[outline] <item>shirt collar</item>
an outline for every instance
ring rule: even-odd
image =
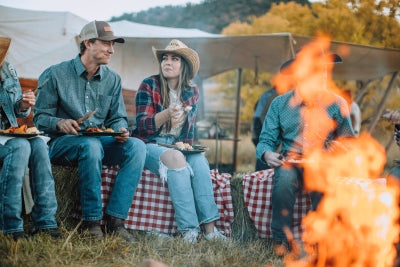
[[[79,55],[76,56],[74,60],[74,65],[78,76],[83,76],[81,75],[85,74],[85,79],[87,76],[87,72],[85,67],[82,62],[79,53]],[[95,79],[101,80],[101,78],[103,74],[103,67],[101,64],[98,70],[93,77]]]
[[[321,102],[325,101],[327,96],[328,96],[327,93],[329,92],[323,92],[313,99],[313,101],[307,103],[301,96],[296,88],[294,91],[293,89],[293,103],[292,101],[293,106],[303,105],[308,106],[313,106],[317,104],[321,104]]]

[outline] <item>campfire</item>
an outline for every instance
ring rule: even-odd
[[[304,146],[304,159],[303,163],[305,189],[323,192],[324,196],[316,211],[311,212],[304,218],[302,223],[304,228],[302,239],[309,256],[295,261],[290,254],[285,259],[285,266],[331,266],[335,267],[362,266],[393,266],[396,256],[395,243],[399,242],[399,185],[393,185],[381,177],[386,159],[384,148],[367,133],[362,134],[357,138],[337,140],[328,149],[324,149],[324,140],[335,125],[333,121],[319,108],[314,109],[311,104],[310,110],[302,115],[309,128],[306,134],[306,140],[312,140]],[[329,38],[321,37],[304,47],[296,57],[296,61],[288,68],[288,73],[280,73],[275,78],[278,92],[283,93],[293,88],[293,81],[297,81],[296,86],[306,92],[311,100],[317,95],[319,90],[330,90],[340,95],[341,90],[336,87],[331,79],[332,67],[329,50],[330,42]],[[332,103],[333,99],[327,97],[317,100],[327,107]],[[321,69],[326,70],[327,76],[321,78]],[[343,114],[347,115],[348,110],[343,109]]]

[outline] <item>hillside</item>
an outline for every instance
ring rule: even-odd
[[[139,23],[163,26],[185,28],[195,28],[212,33],[220,33],[223,28],[236,21],[246,22],[252,16],[259,16],[265,14],[271,7],[272,3],[288,2],[292,1],[266,0],[205,0],[201,3],[197,4],[186,4],[186,6],[168,6],[151,8],[145,11],[134,13],[125,13],[120,16],[111,18],[111,21],[127,20]],[[296,0],[295,2],[302,4],[309,4],[309,0]]]

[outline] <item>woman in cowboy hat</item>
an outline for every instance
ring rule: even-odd
[[[34,234],[42,232],[56,238],[61,238],[55,217],[57,208],[57,203],[55,194],[54,181],[52,174],[47,145],[43,139],[38,137],[27,139],[23,137],[17,137],[13,138],[3,137],[0,140],[0,161],[3,166],[0,181],[0,228],[3,233],[11,236],[16,240],[27,237],[24,231],[23,222],[21,217],[22,209],[22,197],[21,192],[26,168],[29,167],[30,186],[34,203],[32,211],[32,217],[34,224]],[[18,126],[17,121],[17,117],[27,117],[35,103],[35,94],[31,91],[21,94],[21,87],[14,67],[8,62],[4,60],[10,46],[11,39],[4,37],[0,37],[0,75],[1,79],[0,86],[0,129],[6,129],[12,126]]]
[[[208,240],[215,239],[226,240],[227,238],[215,229],[215,221],[220,218],[214,198],[208,161],[201,153],[184,154],[177,150],[158,145],[158,143],[174,144],[181,142],[193,145],[195,118],[199,93],[197,86],[191,81],[196,75],[199,69],[200,63],[197,52],[187,46],[179,40],[173,39],[165,49],[152,49],[160,67],[160,72],[143,80],[136,95],[136,127],[134,134],[144,140],[147,144],[147,154],[145,167],[160,176],[162,180],[167,182],[171,199],[173,203],[178,230],[183,236],[185,242],[196,243],[201,225],[204,230],[204,238]]]

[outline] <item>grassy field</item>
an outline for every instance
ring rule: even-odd
[[[165,263],[169,266],[246,266],[251,267],[268,265],[277,267],[283,266],[282,260],[273,255],[269,241],[258,239],[256,230],[249,217],[243,201],[243,192],[241,188],[241,175],[235,175],[231,181],[231,189],[235,216],[235,220],[232,226],[232,235],[230,243],[210,242],[203,239],[193,245],[183,243],[180,237],[176,237],[168,239],[152,235],[139,231],[132,231],[137,241],[133,243],[129,243],[117,237],[110,236],[101,242],[94,242],[73,229],[78,222],[71,219],[59,218],[63,239],[59,240],[53,240],[47,236],[36,236],[32,239],[15,242],[0,234],[0,266],[138,266],[146,259],[154,259]],[[26,216],[26,230],[30,230],[30,218]],[[70,212],[66,209],[60,209],[58,213]],[[65,202],[62,198],[61,202]]]
[[[169,267],[178,266],[239,266],[253,267],[272,266],[278,267],[283,266],[282,259],[273,255],[270,242],[258,239],[256,230],[248,215],[243,198],[243,192],[241,186],[241,179],[244,173],[252,172],[254,168],[255,156],[255,149],[249,137],[242,137],[240,143],[238,154],[238,168],[231,181],[231,190],[235,216],[235,220],[232,226],[232,237],[230,243],[210,242],[201,239],[197,244],[191,245],[183,243],[179,237],[168,239],[152,236],[140,231],[133,231],[137,241],[133,243],[129,243],[117,237],[107,237],[103,242],[94,242],[74,230],[77,221],[61,220],[60,224],[63,236],[62,240],[53,240],[46,236],[37,236],[29,240],[14,242],[0,233],[0,266],[85,266],[139,266],[142,261],[149,258],[166,263]],[[223,146],[221,162],[229,163],[232,157],[232,144]],[[72,200],[59,199],[59,213],[69,213],[68,207],[71,207]],[[394,144],[388,152],[388,166],[384,169],[390,169],[393,160],[398,154],[398,149]],[[30,217],[25,217],[27,231],[30,227]],[[215,154],[211,153],[207,156],[212,163]],[[382,143],[388,142],[386,137]],[[210,148],[213,143],[207,143]],[[61,177],[62,180],[70,177]],[[66,190],[64,187],[58,190]]]
[[[20,241],[16,243],[0,235],[0,266],[139,266],[142,261],[149,258],[164,262],[169,266],[263,266],[268,263],[274,266],[281,266],[281,260],[275,258],[271,253],[268,243],[258,240],[245,242],[233,241],[228,244],[224,244],[216,242],[199,241],[197,244],[191,245],[183,243],[179,238],[169,239],[148,236],[143,233],[135,232],[137,242],[128,244],[121,239],[113,237],[107,238],[101,242],[92,242],[79,235],[63,229],[65,238],[61,240],[52,240],[46,236],[39,236],[27,241]]]

